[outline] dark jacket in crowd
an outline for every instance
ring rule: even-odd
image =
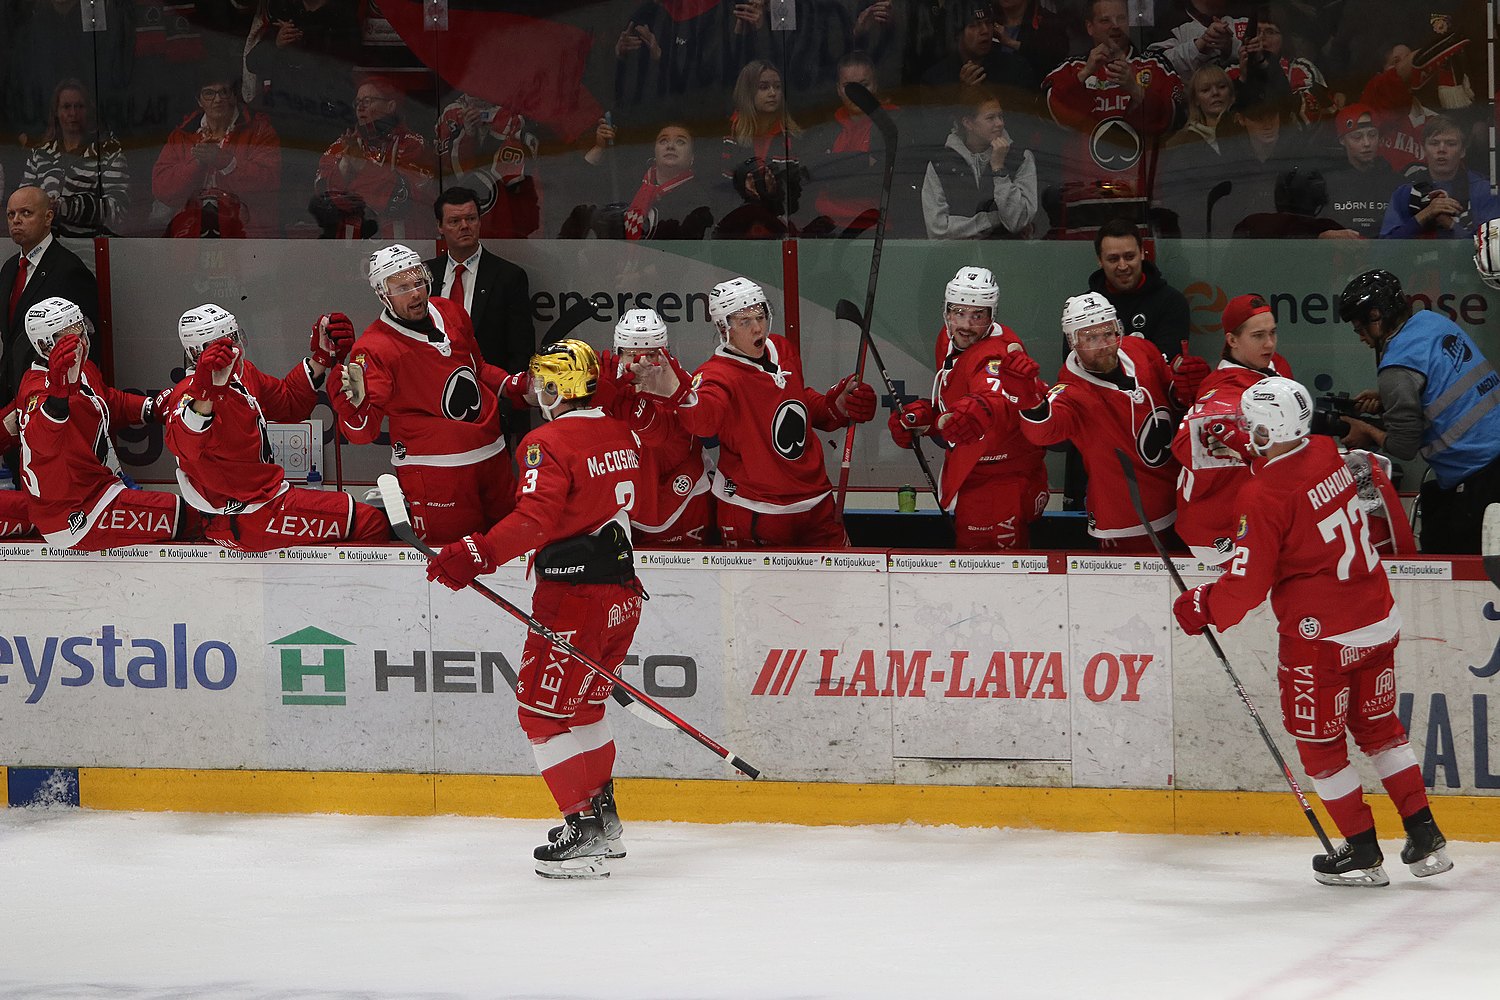
[[[1170,362],[1181,353],[1182,341],[1188,338],[1190,328],[1188,303],[1182,293],[1169,285],[1153,262],[1147,261],[1143,265],[1142,282],[1136,289],[1121,293],[1109,287],[1102,268],[1093,272],[1089,279],[1090,290],[1102,294],[1115,306],[1126,334],[1138,334],[1152,342]]]

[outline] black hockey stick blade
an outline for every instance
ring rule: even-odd
[[[564,310],[548,329],[540,343],[545,346],[566,338],[583,323],[597,318],[596,308],[592,299],[585,299]]]
[[[836,304],[835,313],[837,320],[848,322],[864,330],[864,319],[861,311],[858,306],[848,299],[840,299]]]
[[[1490,503],[1484,512],[1482,527],[1482,559],[1485,571],[1491,582],[1500,588],[1500,503]]]

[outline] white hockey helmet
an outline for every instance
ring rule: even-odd
[[[728,320],[733,314],[760,304],[763,309],[767,326],[772,322],[772,311],[762,287],[745,277],[737,277],[715,285],[709,294],[709,315],[720,331],[721,340],[728,341]]]
[[[418,278],[431,289],[432,281],[431,273],[418,253],[407,246],[396,244],[391,246],[378,249],[371,254],[368,269],[368,277],[371,288],[375,291],[384,305],[390,306],[387,281],[391,278],[409,272],[415,272]]]
[[[1270,377],[1257,382],[1245,390],[1241,398],[1240,411],[1253,448],[1262,453],[1274,444],[1300,440],[1309,433],[1312,416],[1312,404],[1308,392],[1299,382],[1283,377]]]
[[[951,281],[947,284],[945,292],[945,306],[952,304],[989,308],[993,310],[998,305],[999,293],[998,285],[991,271],[985,268],[976,266],[965,266],[959,270]]]
[[[1090,292],[1085,294],[1070,297],[1066,300],[1061,321],[1062,329],[1070,350],[1076,350],[1078,332],[1112,322],[1116,336],[1123,336],[1123,329],[1114,306],[1100,293]]]
[[[244,338],[236,317],[218,305],[209,303],[186,311],[179,320],[178,336],[188,360],[195,364],[204,349],[210,344],[227,337],[243,349]]]
[[[668,329],[660,316],[654,309],[644,308],[628,310],[619,320],[614,331],[614,346],[616,351],[631,350],[647,351],[668,348]]]
[[[87,323],[79,305],[60,297],[50,297],[29,308],[24,317],[25,332],[36,352],[43,359],[49,357],[56,342],[68,333],[87,334]]]
[[[1475,243],[1474,264],[1483,283],[1492,288],[1500,289],[1500,220],[1491,220],[1479,226],[1475,235]]]

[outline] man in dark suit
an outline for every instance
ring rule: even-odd
[[[6,207],[9,235],[21,250],[0,266],[0,295],[4,295],[4,309],[0,313],[0,405],[12,400],[26,371],[37,357],[24,331],[24,317],[28,308],[47,298],[57,296],[77,304],[89,320],[97,326],[99,309],[98,285],[94,276],[80,258],[57,242],[50,232],[54,214],[49,197],[38,187],[19,187],[11,196]]]
[[[531,310],[528,274],[521,267],[481,247],[479,240],[480,220],[477,194],[466,187],[449,187],[434,202],[434,214],[447,252],[425,263],[433,275],[433,294],[462,304],[471,318],[478,345],[485,360],[512,373],[525,371],[538,347]],[[532,426],[529,413],[519,411],[506,419],[507,434],[516,440]]]

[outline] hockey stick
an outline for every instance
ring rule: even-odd
[[[888,394],[895,400],[899,401],[900,397],[876,346],[868,331],[868,327],[857,306],[847,299],[840,299],[836,305],[835,313],[837,318],[860,326],[862,337],[861,366],[863,364],[866,346],[872,357],[885,385]],[[936,479],[932,471],[918,436],[912,435],[912,450],[925,477],[944,519],[952,526],[952,514],[943,508]],[[846,441],[846,462],[848,453]]]
[[[564,310],[548,329],[544,337],[539,343],[544,346],[554,343],[569,336],[574,330],[585,322],[596,317],[595,306],[592,298],[585,298]]]
[[[863,383],[868,345],[871,341],[870,329],[885,235],[899,137],[894,122],[875,96],[862,84],[851,82],[845,85],[845,93],[881,133],[885,147],[882,184],[864,308],[858,319],[861,335],[854,380]],[[841,515],[845,506],[852,461],[852,452],[857,425],[851,420],[848,426],[843,449],[836,503]]]
[[[760,777],[760,771],[689,724],[634,686],[607,670],[548,627],[499,594],[476,581],[470,587],[526,625],[529,630],[547,640],[556,648],[576,660],[592,672],[611,681],[643,706],[656,713],[675,727],[725,760],[742,773],[753,779]],[[395,476],[388,473],[380,476],[378,482],[392,529],[402,540],[431,559],[438,554],[417,536],[409,521],[404,495]]]
[[[1483,517],[1481,550],[1484,569],[1491,582],[1500,588],[1500,503],[1492,503],[1487,506]]]
[[[1212,630],[1206,628],[1203,634],[1220,664],[1228,675],[1240,699],[1254,721],[1261,735],[1324,849],[1329,854],[1333,854],[1333,847],[1294,775],[1261,718],[1250,697],[1237,676]],[[1128,454],[1116,448],[1116,455],[1124,473],[1132,506],[1146,531],[1179,592],[1186,593],[1187,588],[1160,538],[1146,515],[1135,471]]]

